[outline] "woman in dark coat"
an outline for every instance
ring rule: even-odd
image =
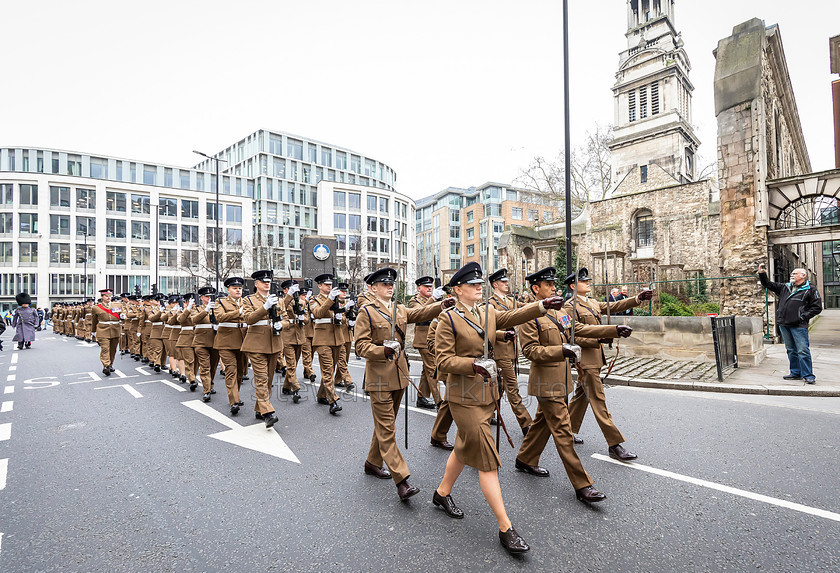
[[[31,296],[27,293],[19,293],[16,297],[16,301],[20,306],[15,310],[12,325],[17,329],[12,342],[18,342],[18,349],[31,348],[31,343],[35,338],[35,330],[39,323],[39,318],[36,310],[31,307]]]

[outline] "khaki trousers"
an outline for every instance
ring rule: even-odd
[[[164,353],[164,345],[162,339],[149,338],[149,359],[151,364],[163,365]]]
[[[237,350],[225,349],[218,350],[220,360],[224,366],[225,370],[224,375],[226,387],[230,406],[240,401],[239,392],[246,369],[248,359],[247,354]]]
[[[374,424],[374,430],[367,461],[377,467],[382,467],[384,461],[390,471],[396,484],[398,484],[410,476],[407,464],[397,445],[396,434],[396,418],[405,389],[393,391],[370,391],[370,401]]]
[[[434,356],[428,349],[420,348],[415,348],[419,353],[423,363],[421,376],[418,389],[422,397],[427,398],[431,396],[435,404],[441,403],[441,397],[435,374],[435,365]]]
[[[600,369],[582,369],[582,374],[579,378],[574,394],[568,406],[572,431],[578,434],[588,405],[591,405],[593,413],[600,428],[609,446],[615,446],[625,441],[624,437],[615,425],[606,404],[606,398],[600,375]]]
[[[262,414],[268,414],[275,411],[270,402],[271,394],[277,361],[280,353],[265,354],[248,352],[247,355],[250,360],[254,376],[254,384],[256,400],[255,407],[255,412]],[[239,400],[237,387],[237,395],[236,400],[230,403],[232,404]],[[226,366],[226,384],[227,382],[227,364]]]
[[[593,481],[584,468],[574,448],[573,438],[567,405],[564,397],[550,398],[538,397],[539,404],[534,421],[523,441],[517,457],[522,462],[528,465],[535,466],[539,465],[539,459],[546,446],[549,437],[553,437],[556,448],[572,485],[575,490],[592,485]]]
[[[297,370],[297,365],[302,353],[302,345],[296,345],[286,344],[284,347],[284,352],[286,367],[287,368],[283,388],[293,391],[299,390],[300,388],[296,374]]]
[[[220,358],[219,351],[211,347],[195,347],[194,351],[199,368],[199,373],[201,380],[204,393],[208,393],[213,387],[214,379]]]
[[[182,374],[186,375],[187,379],[192,384],[195,380],[195,368],[196,358],[194,349],[191,347],[178,347],[177,350],[179,351],[184,362],[184,368],[185,370]]]
[[[349,372],[348,363],[350,353],[351,343],[347,342],[339,347],[339,357],[337,365],[337,380],[347,384],[352,383],[352,378]]]
[[[151,356],[150,354],[151,348],[149,344],[150,338],[148,334],[141,334],[141,341],[142,347],[143,357],[149,359],[151,362]]]
[[[315,351],[317,352],[321,370],[321,381],[317,396],[319,398],[325,398],[331,403],[335,402],[338,398],[334,388],[334,376],[339,358],[341,346],[330,346],[323,345],[315,347]]]
[[[314,374],[313,365],[313,355],[312,338],[306,336],[306,342],[303,344],[301,353],[304,370],[304,378],[309,379]]]
[[[532,424],[533,420],[523,402],[519,392],[519,388],[513,360],[507,359],[497,359],[496,363],[500,370],[503,382],[504,390],[514,414],[520,427],[524,428],[528,427]]]
[[[100,360],[104,368],[105,367],[109,367],[113,365],[113,361],[116,353],[119,341],[119,337],[109,338],[97,339],[100,346]]]
[[[448,432],[452,426],[453,420],[449,407],[448,401],[442,400],[440,404],[432,430],[431,438],[438,441],[446,441]]]

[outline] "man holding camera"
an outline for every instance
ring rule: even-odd
[[[776,321],[788,354],[790,371],[788,375],[784,376],[784,380],[803,380],[808,384],[815,384],[815,378],[812,368],[812,359],[809,347],[809,336],[808,326],[810,319],[818,315],[822,310],[822,302],[819,292],[807,279],[807,271],[802,268],[795,268],[790,275],[790,283],[777,283],[769,280],[764,263],[758,266],[758,276],[762,286],[777,295]]]

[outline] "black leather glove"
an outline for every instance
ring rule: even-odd
[[[567,358],[572,360],[576,360],[577,358],[575,352],[570,348],[566,346],[563,346],[562,353],[563,351],[563,356]]]
[[[563,297],[559,296],[553,296],[542,300],[543,307],[547,309],[559,310],[563,308],[565,301]]]
[[[632,328],[628,326],[623,325],[616,326],[618,337],[626,338],[630,336],[632,332]]]
[[[456,302],[456,301],[455,297],[448,297],[444,299],[443,300],[441,304],[442,309],[448,309],[455,306]]]
[[[505,341],[511,341],[515,340],[516,336],[516,333],[514,329],[510,329],[505,331],[504,336]]]
[[[386,359],[391,359],[396,355],[395,351],[391,348],[387,346],[384,347],[384,352]]]
[[[485,378],[490,378],[490,373],[483,367],[475,363],[475,360],[473,363],[473,371],[477,374],[481,375]]]
[[[649,289],[644,289],[637,295],[639,300],[642,301],[647,301],[652,299],[654,294],[654,291]]]
[[[600,340],[599,338],[599,343],[604,344],[612,344],[613,340],[612,338],[601,338]]]

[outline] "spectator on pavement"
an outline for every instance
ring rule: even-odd
[[[778,283],[769,281],[764,264],[759,264],[758,275],[761,285],[778,296],[776,312],[776,325],[780,332],[786,348],[789,360],[789,374],[782,378],[789,380],[803,380],[808,384],[815,384],[815,378],[812,367],[812,359],[809,347],[809,334],[808,327],[810,319],[818,315],[822,310],[822,302],[819,292],[807,279],[807,271],[802,268],[795,268],[790,275],[790,283]]]
[[[10,310],[7,310],[3,316],[7,326],[11,326],[12,322],[12,314]]]

